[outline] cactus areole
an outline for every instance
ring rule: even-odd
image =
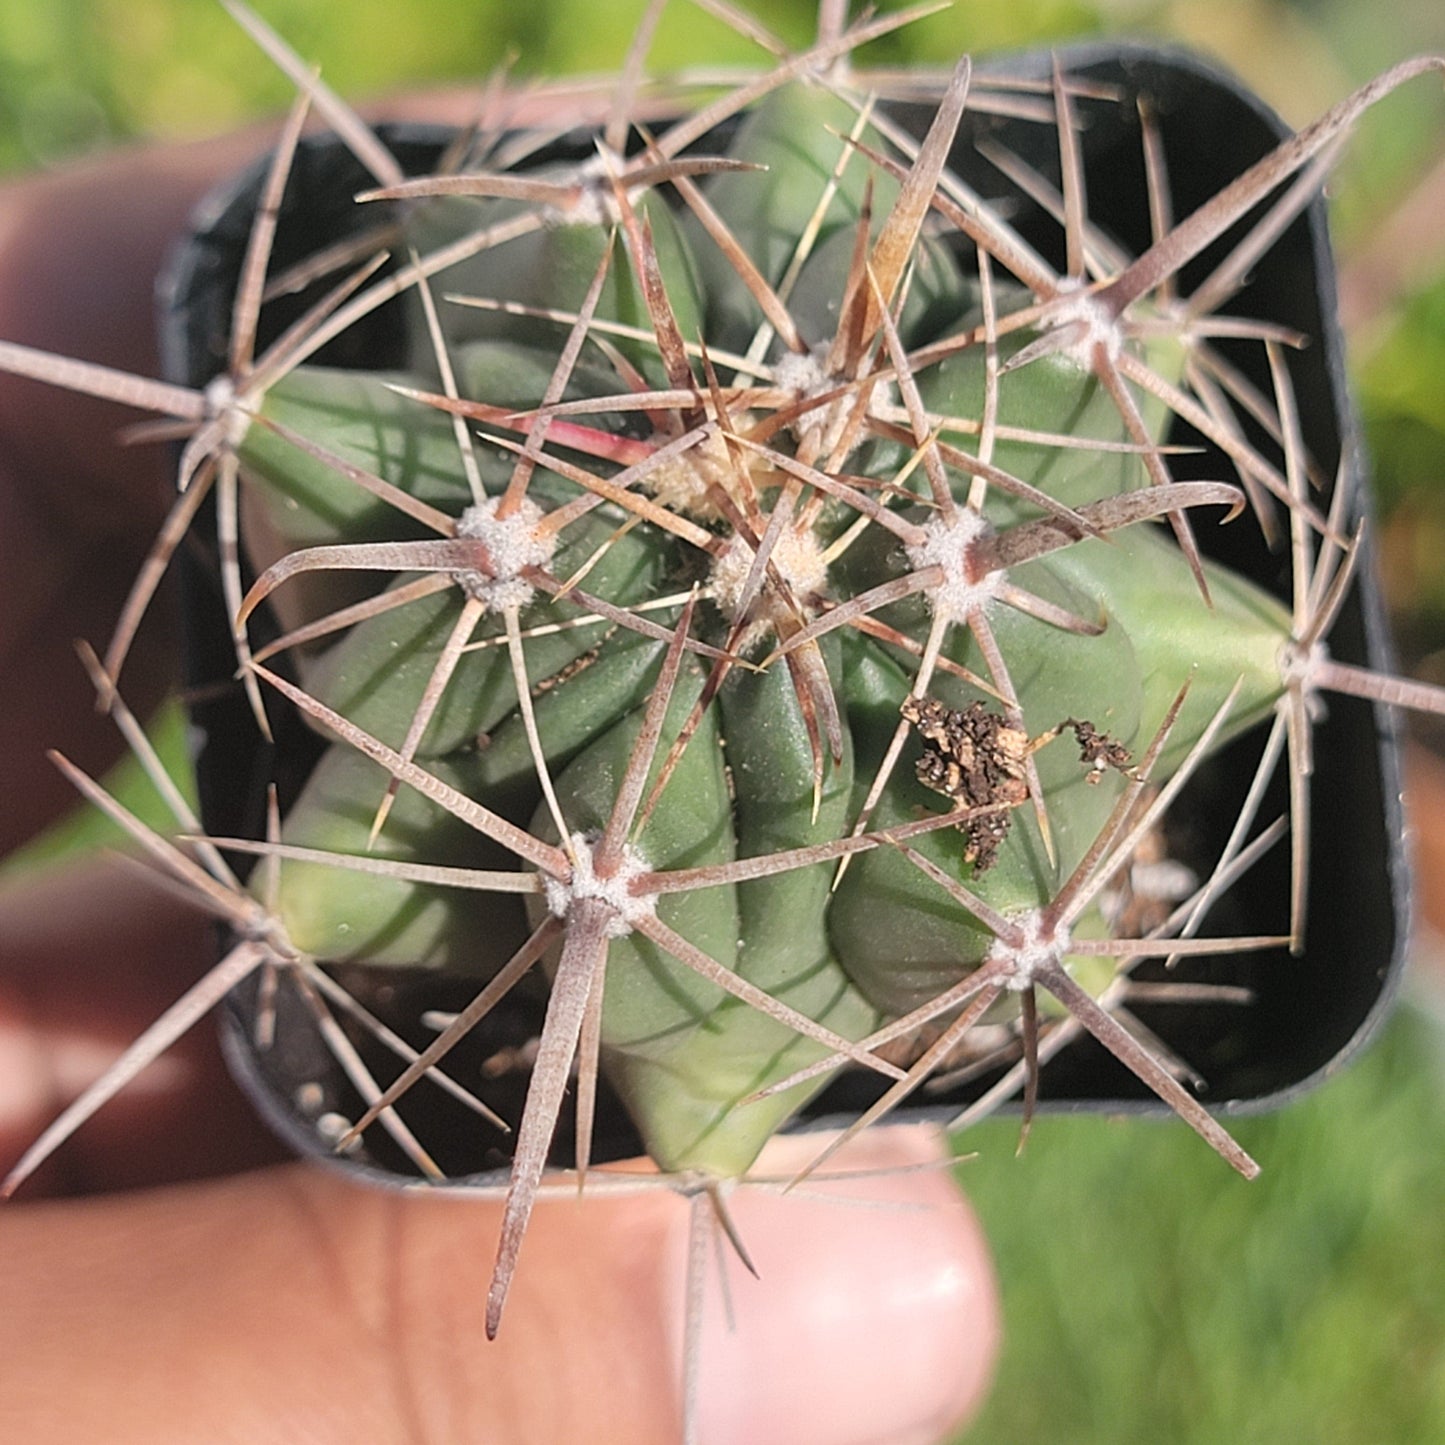
[[[380,132],[406,173],[450,178],[354,202],[377,184],[335,140],[302,139],[281,208],[272,275],[349,240],[344,264],[262,311],[262,348],[376,251],[400,293],[266,388],[229,440],[239,464],[248,639],[275,745],[234,695],[197,705],[207,832],[263,839],[268,784],[278,787],[281,843],[250,879],[290,942],[416,1048],[458,1035],[440,1067],[496,1110],[508,1134],[424,1079],[406,1097],[439,1174],[460,1180],[647,1151],[664,1170],[738,1177],[778,1127],[859,1117],[897,1100],[939,1118],[1024,1088],[1022,1057],[1041,1056],[1044,1103],[1249,1110],[1292,1090],[1349,1051],[1383,1006],[1398,953],[1404,887],[1392,732],[1373,703],[1311,693],[1315,639],[1299,622],[1315,559],[1343,553],[1363,507],[1321,215],[1306,205],[1206,312],[1193,298],[1298,178],[1291,173],[1134,295],[1132,262],[1279,142],[1279,124],[1229,81],[1183,57],[1113,47],[1026,58],[876,103],[843,72],[799,73],[718,124],[497,144],[504,168],[424,129]],[[378,1127],[347,1135],[365,1111],[287,981],[259,974],[232,994],[225,1025],[232,1059],[274,1122],[301,1147],[391,1179],[417,1170]],[[212,382],[265,168],[214,201],[171,269],[164,336],[173,380]],[[1307,904],[1292,913],[1289,771],[1260,764],[1306,712],[1313,745]],[[192,681],[205,687],[236,673],[215,567],[191,559]],[[1381,629],[1366,567],[1329,634],[1333,661],[1377,663]]]

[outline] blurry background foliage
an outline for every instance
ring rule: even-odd
[[[1021,1160],[1013,1162],[1014,1125],[1002,1120],[968,1136],[983,1157],[961,1169],[994,1241],[1004,1286],[1009,1335],[989,1410],[966,1439],[1003,1445],[1238,1445],[1292,1440],[1321,1445],[1424,1445],[1445,1439],[1445,1092],[1437,992],[1416,984],[1415,998],[1362,1063],[1285,1113],[1241,1124],[1241,1141],[1267,1165],[1260,1182],[1244,1186],[1181,1129],[1098,1119],[1041,1119]],[[1386,585],[1409,667],[1445,682],[1445,118],[1442,89],[1423,81],[1392,99],[1362,126],[1332,184],[1351,349],[1379,488]],[[55,165],[132,139],[200,137],[281,109],[289,90],[219,7],[204,0],[5,0],[0,6],[0,176]],[[1109,33],[1179,40],[1215,55],[1299,125],[1375,71],[1416,50],[1445,48],[1445,7],[1437,0],[1298,0],[966,0],[874,47],[875,63],[946,64],[959,54]],[[588,0],[253,0],[267,19],[347,97],[484,76],[512,54],[517,77],[610,69],[620,61],[640,4]],[[708,16],[675,0],[653,47],[654,68],[757,61],[757,53]],[[766,21],[794,45],[812,33],[814,0],[770,0]]]

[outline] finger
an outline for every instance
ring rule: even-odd
[[[760,1277],[754,1279],[734,1259],[729,1267],[733,1328],[720,1289],[709,1292],[700,1370],[699,1409],[703,1441],[760,1445],[930,1445],[950,1438],[980,1407],[992,1378],[1000,1336],[1000,1307],[990,1257],[980,1226],[946,1168],[943,1135],[925,1125],[869,1130],[837,1153],[821,1174],[787,1194],[740,1188],[730,1212]],[[828,1135],[775,1137],[753,1171],[789,1178],[819,1154]]]
[[[579,1207],[574,1203],[539,1213],[535,1247],[504,1338],[489,1347],[482,1326],[486,1268],[495,1242],[498,1208],[468,1200],[414,1198],[358,1188],[311,1167],[289,1166],[233,1179],[111,1199],[19,1209],[0,1238],[0,1275],[5,1277],[3,1414],[14,1437],[125,1442],[434,1440],[548,1441],[594,1438],[661,1441],[673,1438],[658,1302],[662,1286],[650,1247],[666,1231],[667,1201]],[[617,1434],[586,1430],[604,1418],[616,1421]]]
[[[92,690],[71,649],[79,636],[102,648],[166,507],[170,463],[164,447],[120,447],[115,434],[138,417],[122,408],[17,378],[0,375],[0,534],[5,540],[5,571],[0,587],[0,690],[8,701],[0,717],[0,793],[8,802],[0,821],[0,853],[24,839],[72,802],[68,788],[43,761],[42,747],[59,746],[89,771],[101,770],[120,753],[114,728],[94,711]],[[154,290],[163,255],[197,200],[218,177],[242,162],[256,142],[253,135],[194,145],[130,151],[0,188],[0,338],[146,375],[156,375]],[[148,715],[177,672],[176,630],[170,624],[174,600],[165,596],[155,605],[126,681],[128,700],[142,716]]]
[[[170,895],[159,893],[114,859],[93,855],[0,888],[0,1174],[10,1167],[50,1121],[91,1083],[127,1045],[215,960],[216,939],[211,922]],[[278,1159],[284,1152],[260,1124],[223,1064],[214,1026],[206,1019],[83,1126],[26,1186],[26,1196],[86,1193],[211,1175]]]
[[[401,1439],[486,1440],[505,1445],[578,1439],[675,1443],[680,1426],[674,1332],[685,1203],[668,1192],[620,1199],[551,1199],[537,1210],[501,1336],[484,1341],[485,1284],[500,1208],[488,1201],[369,1191],[301,1165],[211,1184],[18,1211],[0,1239],[7,1308],[0,1319],[1,1404],[18,1437],[139,1441],[301,1439],[315,1442]],[[958,1361],[989,1361],[997,1337],[991,1279],[972,1218],[945,1179],[923,1196],[911,1230],[888,1218],[891,1247],[881,1243],[886,1211],[786,1199],[767,1223],[739,1196],[737,1209],[778,1275],[741,1308],[736,1345],[760,1370],[739,1393],[761,1395],[750,1416],[719,1404],[729,1362],[710,1350],[703,1369],[723,1372],[703,1393],[700,1438],[707,1445],[806,1439],[811,1445],[922,1444],[953,1422],[961,1397],[948,1378]],[[840,1211],[859,1222],[850,1243],[882,1247],[887,1283],[863,1261],[839,1274],[830,1258],[842,1239],[819,1219]],[[904,1331],[931,1370],[886,1375],[906,1348],[891,1335]],[[842,1392],[842,1407],[827,1411],[823,1388]],[[790,1336],[782,1356],[774,1353],[780,1328]]]
[[[1407,743],[1405,756],[1407,800],[1410,806],[1410,835],[1414,866],[1413,873],[1418,892],[1420,917],[1434,933],[1445,936],[1445,762],[1433,751],[1418,742]]]
[[[0,546],[17,561],[0,587],[0,633],[10,626],[10,645],[0,649],[0,786],[0,859],[77,806],[75,790],[46,759],[46,749],[57,748],[92,775],[102,775],[119,759],[124,746],[112,721],[96,711],[94,690],[74,652],[77,637],[103,648],[131,586],[139,554],[116,541],[98,540],[92,548],[78,541],[70,556],[47,533],[48,524],[28,514],[28,501],[7,485],[4,465],[0,465]],[[173,684],[179,667],[178,630],[174,625],[174,599],[168,583],[146,618],[125,675],[125,694],[142,717],[150,717]]]

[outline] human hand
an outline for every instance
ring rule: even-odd
[[[534,1217],[500,1339],[484,1342],[485,1285],[502,1206],[484,1199],[377,1192],[311,1166],[284,1164],[224,1072],[209,1030],[200,1028],[82,1130],[32,1183],[0,1217],[1,1414],[14,1438],[137,1440],[371,1439],[668,1441],[677,1437],[687,1204],[666,1190],[549,1201]],[[702,1441],[923,1442],[939,1439],[975,1406],[991,1374],[999,1316],[985,1245],[927,1130],[879,1130],[838,1160],[870,1174],[781,1198],[742,1187],[732,1210],[763,1278],[734,1283],[735,1330],[709,1305],[698,1417]],[[0,531],[8,553],[0,584],[0,775],[0,851],[28,836],[72,800],[40,755],[53,745],[95,771],[118,749],[70,649],[76,635],[101,645],[165,508],[169,472],[163,454],[112,444],[128,417],[117,408],[0,377]],[[213,947],[210,924],[111,864],[89,859],[0,889],[0,1168],[204,967]],[[143,150],[11,187],[0,203],[0,337],[154,375],[150,291],[166,245],[203,189],[265,142],[255,135],[178,149]],[[143,714],[172,682],[175,648],[158,605],[126,668],[125,696]],[[761,1168],[785,1174],[819,1145],[782,1141]],[[438,114],[431,100],[399,108]]]

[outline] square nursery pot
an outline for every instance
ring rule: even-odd
[[[1388,1007],[1400,973],[1408,904],[1395,721],[1384,707],[1350,698],[1332,698],[1316,733],[1307,949],[1184,959],[1170,976],[1241,986],[1251,1001],[1138,1007],[1139,1018],[1199,1072],[1203,1102],[1222,1115],[1253,1113],[1286,1102],[1337,1070],[1366,1041]],[[1134,45],[1092,44],[1058,53],[1065,73],[1109,89],[1115,99],[1078,101],[1092,219],[1137,255],[1150,241],[1136,96],[1157,115],[1177,216],[1184,216],[1288,134],[1277,116],[1229,77],[1188,54]],[[314,734],[277,704],[275,747],[262,744],[237,687],[211,537],[187,555],[186,629],[201,792],[205,825],[213,834],[259,836],[267,784],[274,780],[284,802],[296,792],[320,750]],[[1291,361],[1306,445],[1327,477],[1342,459],[1357,514],[1367,503],[1357,425],[1347,390],[1324,205],[1316,200],[1256,265],[1239,312],[1304,333],[1310,344]],[[234,1071],[270,1123],[299,1151],[394,1184],[416,1178],[412,1167],[373,1129],[363,1146],[337,1161],[335,1121],[357,1117],[358,1101],[283,978],[273,1045],[255,1046],[256,982],[229,997],[221,1025]],[[222,367],[230,306],[266,164],[261,162],[208,199],[172,260],[162,296],[163,349],[171,381],[203,386]],[[377,211],[352,204],[370,179],[338,141],[324,135],[302,141],[281,214],[273,265],[290,266],[316,248],[375,220]],[[998,139],[1043,175],[1058,178],[1058,147],[1051,127],[967,112],[949,165],[986,198],[1001,197],[1012,220],[1055,265],[1063,265],[1058,227],[975,150],[978,138]],[[1218,855],[1262,746],[1259,729],[1204,765],[1174,809],[1170,846],[1186,858]],[[1041,1108],[1158,1113],[1165,1107],[1087,1036],[1064,1049],[1042,1071]],[[408,1120],[450,1177],[470,1183],[504,1178],[508,1157],[462,1108],[427,1086],[408,1102]],[[344,979],[377,1013],[420,1047],[431,1037],[417,1021],[423,1010],[461,1008],[473,990],[441,978],[384,975],[348,966]],[[1227,897],[1217,929],[1237,935],[1287,932],[1288,848],[1275,848]],[[1368,556],[1330,641],[1335,658],[1386,670],[1389,646]],[[474,1077],[482,1057],[533,1038],[541,1021],[536,994],[512,999],[451,1060],[457,1077]],[[1243,528],[1205,528],[1202,546],[1287,600],[1287,561]],[[398,357],[403,324],[394,306],[377,312],[318,358],[335,366],[384,366]],[[846,1071],[791,1126],[806,1129],[845,1121],[878,1095],[875,1081]],[[410,174],[428,172],[452,136],[440,129],[385,127],[380,136]],[[603,1081],[593,1160],[619,1159],[639,1151],[638,1137]],[[944,1121],[983,1095],[1000,1076],[998,1067],[940,1093],[917,1092],[904,1110]],[[1177,474],[1231,476],[1227,463],[1176,421],[1171,439],[1201,449],[1175,457]],[[263,346],[320,293],[318,288],[268,304],[261,319]],[[520,1116],[526,1076],[501,1079],[489,1101],[508,1118]],[[991,69],[1047,80],[1054,53],[1014,56]],[[1260,346],[1241,344],[1230,354],[1263,391],[1270,386]],[[920,136],[933,114],[929,104],[890,103],[892,116]],[[1189,266],[1184,283],[1204,277],[1222,255],[1227,236]],[[592,136],[578,132],[552,148],[551,157],[590,154]],[[1286,812],[1284,782],[1277,775],[1262,819]],[[558,1126],[553,1162],[570,1163],[567,1119]],[[265,636],[264,608],[253,620],[255,635]],[[1153,964],[1135,976],[1162,977]]]

